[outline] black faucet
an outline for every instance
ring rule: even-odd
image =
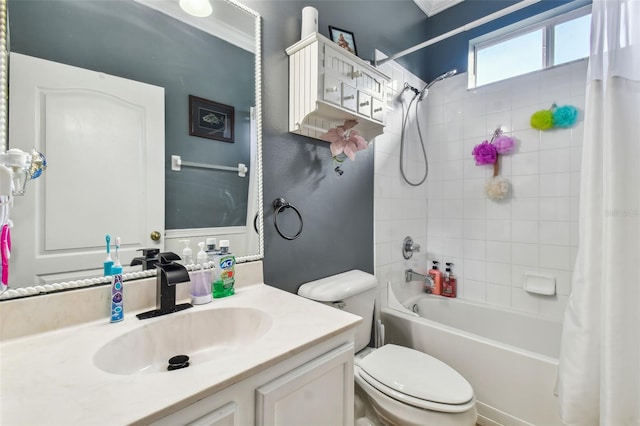
[[[174,260],[181,260],[177,254],[170,252],[158,253],[158,262],[155,266],[157,269],[157,309],[136,315],[140,320],[165,315],[193,307],[190,303],[175,305],[176,291],[176,284],[190,281],[189,273],[184,266],[174,262]]]
[[[142,251],[143,256],[139,257],[136,257],[131,260],[130,266],[141,265],[143,270],[148,270],[154,268],[159,261],[158,256],[160,250],[156,248],[148,249],[140,249],[136,251]]]

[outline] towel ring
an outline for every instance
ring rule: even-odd
[[[257,223],[258,217],[258,213],[256,213],[254,217],[253,223],[254,229],[257,234],[259,234],[258,226]]]
[[[274,224],[277,231],[279,235],[288,240],[293,240],[299,237],[302,231],[303,227],[303,220],[301,214],[297,208],[288,202],[283,198],[278,198],[273,201],[274,213]],[[294,210],[298,217],[300,222],[300,226],[299,229],[295,235],[291,236],[284,234],[280,229],[277,222],[277,216],[283,211],[288,208],[290,208]]]

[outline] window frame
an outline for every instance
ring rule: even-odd
[[[560,24],[580,18],[591,13],[591,3],[581,1],[570,3],[494,31],[473,39],[469,40],[468,65],[468,89],[472,89],[506,80],[502,79],[480,85],[477,84],[477,52],[485,48],[491,47],[526,34],[537,31],[542,29],[542,68],[530,72],[535,72],[559,66],[553,63],[555,44],[555,27]],[[562,63],[561,65],[585,59],[582,58]],[[528,73],[511,76],[510,78],[528,74]]]

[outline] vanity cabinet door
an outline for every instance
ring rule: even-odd
[[[185,426],[236,426],[237,403],[231,402],[215,410],[192,422],[189,423]]]
[[[242,413],[242,410],[250,411],[253,403],[251,392],[248,388],[242,392],[242,395],[232,392],[223,391],[203,399],[191,405],[181,409],[150,424],[152,426],[243,426],[248,425],[253,413]]]
[[[353,425],[354,393],[353,368],[353,344],[349,342],[303,365],[256,389],[256,422],[257,426],[344,425]]]

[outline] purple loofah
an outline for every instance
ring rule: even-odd
[[[482,143],[475,146],[472,152],[476,163],[476,165],[482,165],[493,164],[496,162],[498,153],[494,145],[485,140]]]

